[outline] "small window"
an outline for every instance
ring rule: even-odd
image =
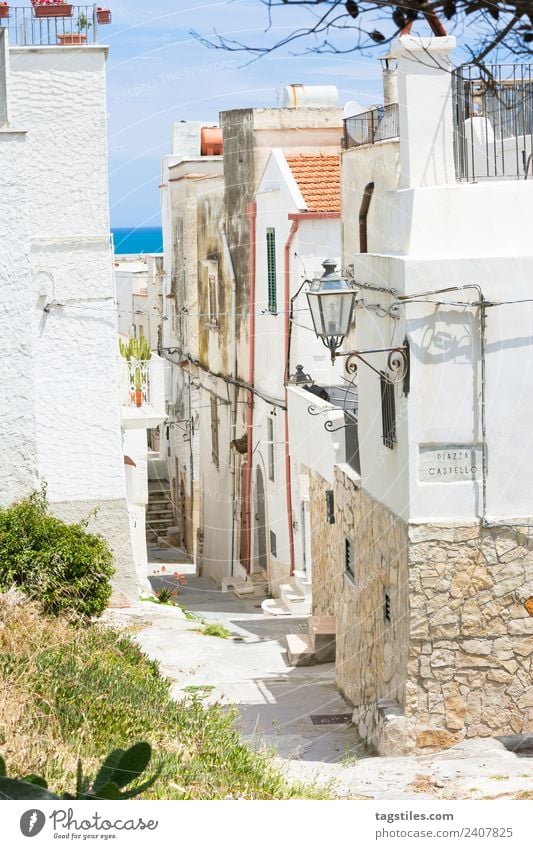
[[[354,546],[353,542],[350,538],[346,537],[345,540],[345,571],[349,577],[353,580],[355,580],[354,562]]]
[[[382,425],[382,434],[383,444],[390,449],[393,449],[397,441],[396,428],[395,401],[394,384],[382,373],[380,377],[381,391]]]
[[[334,524],[335,522],[334,490],[326,490],[326,500],[327,522],[329,524]]]
[[[215,396],[211,396],[210,402],[211,408],[211,430],[212,452],[212,461],[218,470],[219,467],[219,451],[218,410],[217,399]]]
[[[218,272],[214,267],[210,267],[208,275],[208,301],[209,323],[215,326],[218,324],[218,319],[219,315],[218,310]]]
[[[267,228],[266,233],[267,263],[268,304],[268,311],[273,314],[277,314],[277,297],[276,274],[276,257],[275,228]]]
[[[270,552],[272,557],[277,558],[277,540],[276,535],[271,529],[270,532]]]
[[[275,479],[275,453],[274,430],[274,420],[270,416],[267,420],[267,436],[268,458],[268,477],[273,483]]]
[[[384,598],[384,618],[386,623],[391,623],[392,621],[391,599],[389,593],[385,591]]]

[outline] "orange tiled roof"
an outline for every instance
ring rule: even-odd
[[[305,200],[309,211],[316,212],[340,212],[340,155],[327,155],[323,154],[317,155],[301,154],[299,155],[286,155],[286,159]]]

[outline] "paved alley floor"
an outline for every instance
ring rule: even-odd
[[[174,571],[186,576],[187,583],[179,593],[178,602],[205,621],[223,624],[231,633],[231,639],[206,636],[198,631],[200,623],[188,620],[179,608],[144,601],[132,608],[108,610],[105,619],[134,628],[134,637],[146,653],[159,662],[163,672],[171,678],[176,699],[195,689],[205,702],[235,707],[238,713],[238,724],[245,741],[257,747],[267,747],[287,776],[312,783],[328,784],[335,796],[389,799],[420,798],[464,798],[511,797],[524,792],[533,798],[533,759],[519,759],[494,740],[468,741],[445,752],[418,757],[390,758],[370,757],[347,720],[352,708],[335,689],[334,664],[297,668],[287,666],[284,635],[307,630],[306,619],[273,619],[263,616],[260,598],[237,599],[232,592],[224,593],[209,579],[196,577],[193,567],[183,562],[179,552],[153,550],[150,581],[154,589],[175,585]]]

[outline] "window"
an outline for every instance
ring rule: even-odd
[[[381,396],[382,420],[382,434],[383,444],[391,450],[397,441],[396,427],[394,384],[390,382],[384,373],[380,374]]]
[[[275,453],[274,430],[274,420],[270,416],[267,420],[267,432],[268,454],[268,477],[273,483],[275,479]]]
[[[328,524],[334,524],[335,522],[334,494],[334,490],[326,490],[326,500],[327,520]]]
[[[213,266],[209,268],[208,277],[208,301],[209,323],[215,326],[218,324],[218,273],[215,267]]]
[[[346,537],[345,540],[345,571],[348,576],[353,580],[355,580],[354,562],[354,546],[353,542],[350,538]]]
[[[7,56],[7,30],[0,33],[0,125],[4,124],[8,122],[7,95],[7,64],[6,60]]]
[[[271,529],[270,532],[270,552],[272,557],[277,558],[277,540],[276,535]]]
[[[268,306],[268,311],[273,314],[277,314],[276,267],[275,228],[267,228],[266,233],[267,263]]]
[[[386,623],[391,623],[392,621],[391,599],[389,593],[385,591],[384,598],[384,618]]]
[[[210,402],[211,410],[211,431],[212,453],[212,461],[216,468],[219,469],[219,454],[218,409],[217,399],[215,396],[211,396]]]

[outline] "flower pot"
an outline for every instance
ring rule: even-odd
[[[38,18],[63,17],[72,17],[73,13],[73,5],[61,3],[55,4],[38,4],[33,5],[34,16]]]
[[[98,7],[97,10],[97,20],[98,24],[103,25],[111,23],[111,10]]]
[[[64,34],[57,34],[58,44],[63,45],[78,45],[85,44],[87,40],[87,35],[84,33],[68,33]]]
[[[9,16],[9,7],[8,3],[0,3],[0,19],[3,18],[8,18]]]
[[[142,390],[135,390],[134,394],[135,404],[136,407],[140,407],[142,406],[143,398],[143,394]]]

